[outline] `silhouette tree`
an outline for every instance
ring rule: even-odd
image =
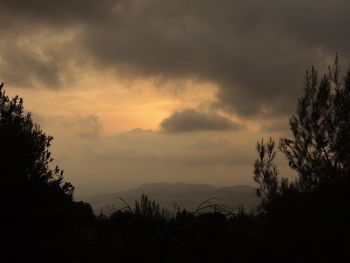
[[[350,167],[350,69],[342,81],[337,55],[335,61],[333,68],[329,67],[329,72],[320,78],[317,71],[313,68],[305,74],[304,94],[298,101],[296,113],[290,118],[290,128],[294,138],[282,138],[278,147],[287,159],[291,168],[297,171],[298,176],[294,182],[290,182],[286,179],[278,180],[278,171],[273,163],[276,154],[275,143],[271,138],[266,144],[263,140],[257,144],[257,149],[259,157],[254,164],[255,181],[259,184],[258,195],[271,198],[280,192],[292,189],[300,191],[305,191],[314,190],[323,185],[349,177]]]
[[[23,99],[17,96],[11,99],[6,95],[3,89],[3,83],[0,86],[0,168],[1,166],[0,186],[2,190],[9,186],[33,183],[44,185],[62,192],[68,197],[72,197],[74,187],[69,183],[63,181],[63,171],[56,166],[53,170],[50,168],[53,158],[49,150],[53,137],[47,135],[40,129],[39,125],[33,122],[31,114],[24,112],[23,103]]]
[[[275,142],[271,139],[267,142],[262,141],[257,143],[258,158],[254,165],[254,178],[258,185],[257,194],[262,198],[261,209],[263,217],[263,227],[259,231],[268,238],[263,241],[266,247],[274,248],[268,257],[269,261],[300,262],[344,262],[350,259],[348,253],[350,246],[350,202],[348,196],[350,186],[350,69],[342,80],[337,55],[333,67],[329,67],[329,72],[320,78],[317,71],[313,68],[306,72],[304,93],[298,101],[296,113],[290,118],[290,128],[292,132],[292,138],[282,138],[278,147],[288,160],[289,166],[297,172],[295,180],[289,181],[285,178],[279,178],[279,173],[273,162],[276,155]],[[289,249],[293,247],[293,254]],[[288,261],[284,261],[287,254]]]
[[[139,216],[150,217],[148,218],[156,217],[161,218],[159,217],[165,216],[166,213],[165,213],[164,209],[161,209],[159,204],[154,200],[149,199],[147,195],[143,194],[142,193],[140,201],[135,201],[134,213]]]
[[[53,159],[49,148],[54,137],[45,134],[37,124],[33,122],[31,114],[24,111],[22,98],[17,97],[9,98],[3,89],[3,83],[0,88],[0,203],[2,211],[6,212],[6,216],[0,216],[0,223],[4,230],[2,234],[4,249],[8,254],[10,262],[15,262],[19,260],[35,258],[36,262],[46,261],[55,262],[69,262],[74,261],[73,255],[79,247],[74,247],[74,243],[81,232],[81,227],[94,217],[90,205],[80,202],[73,202],[73,193],[74,187],[69,183],[64,181],[62,170],[57,167],[51,167]],[[60,253],[56,250],[60,246]],[[52,258],[56,253],[56,257]]]
[[[337,55],[333,69],[329,68],[329,73],[320,78],[317,72],[313,67],[310,72],[306,72],[304,95],[299,99],[298,104],[297,111],[290,120],[290,126],[294,139],[283,138],[280,144],[280,148],[287,158],[290,166],[298,172],[299,176],[299,186],[303,189],[310,189],[317,186],[321,183],[325,183],[333,179],[337,179],[349,175],[350,161],[350,72],[349,70],[343,81],[341,79]]]
[[[275,146],[275,142],[270,138],[266,144],[263,139],[257,145],[257,150],[259,157],[254,164],[254,180],[259,184],[259,188],[257,190],[257,196],[262,198],[264,201],[273,198],[276,193],[278,189],[278,172],[277,168],[273,162],[276,156]]]

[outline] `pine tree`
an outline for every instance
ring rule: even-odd
[[[278,179],[278,171],[273,162],[276,155],[275,142],[271,139],[266,143],[262,140],[257,146],[259,156],[254,165],[255,181],[259,184],[258,195],[270,199],[280,193],[291,190],[296,191],[311,191],[339,180],[349,179],[350,169],[350,69],[342,79],[337,55],[333,68],[329,67],[329,72],[320,77],[317,71],[313,68],[305,73],[304,94],[298,101],[296,113],[290,118],[290,128],[293,134],[293,138],[282,138],[278,147],[288,160],[289,166],[297,172],[297,179],[290,183],[287,179]]]
[[[299,99],[297,110],[290,120],[290,127],[294,138],[290,139],[286,138],[281,139],[280,149],[288,159],[290,167],[297,171],[298,175],[299,186],[304,189],[311,189],[327,182],[333,179],[338,179],[349,175],[350,161],[350,70],[341,81],[340,69],[337,56],[333,68],[329,68],[329,73],[320,78],[317,72],[313,67],[310,72],[306,72],[304,95]]]

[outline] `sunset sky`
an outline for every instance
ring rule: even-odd
[[[18,94],[24,98],[25,107],[46,132],[55,138],[52,148],[56,163],[65,170],[65,179],[75,184],[77,196],[122,190],[149,182],[172,182],[205,183],[217,186],[243,184],[254,184],[252,177],[253,164],[256,157],[255,144],[261,138],[288,136],[288,119],[295,109],[297,98],[302,93],[304,71],[314,65],[324,73],[338,51],[344,69],[348,67],[350,35],[350,0],[173,0],[63,0],[59,1],[41,0],[0,0],[0,82],[4,82],[6,91],[11,96]],[[282,176],[292,176],[291,172],[281,156],[278,161]]]

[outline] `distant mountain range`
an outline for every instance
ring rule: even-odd
[[[128,203],[132,207],[134,206],[135,200],[140,200],[141,195],[144,193],[151,199],[155,199],[159,203],[161,207],[168,209],[173,209],[175,205],[190,211],[195,211],[202,202],[211,198],[211,203],[215,203],[226,207],[231,210],[237,210],[239,206],[243,205],[248,210],[257,206],[260,200],[256,197],[254,188],[250,186],[244,185],[221,187],[220,188],[204,184],[169,183],[148,183],[126,191],[113,193],[96,195],[87,200],[91,205],[96,214],[102,212],[108,215],[111,211],[126,206],[121,202],[120,197]]]

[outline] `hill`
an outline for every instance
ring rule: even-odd
[[[163,207],[167,209],[173,209],[175,205],[190,211],[194,211],[203,201],[213,198],[212,203],[223,205],[229,209],[236,210],[242,205],[249,210],[257,205],[259,201],[255,194],[255,190],[253,187],[245,185],[230,186],[226,187],[215,187],[210,185],[202,184],[170,183],[148,183],[126,191],[104,194],[98,194],[87,200],[91,205],[96,213],[102,212],[107,214],[110,213],[111,209],[118,209],[124,206],[120,199],[121,196],[130,206],[134,206],[135,200],[139,200],[142,194],[146,194],[149,198],[154,199]]]

